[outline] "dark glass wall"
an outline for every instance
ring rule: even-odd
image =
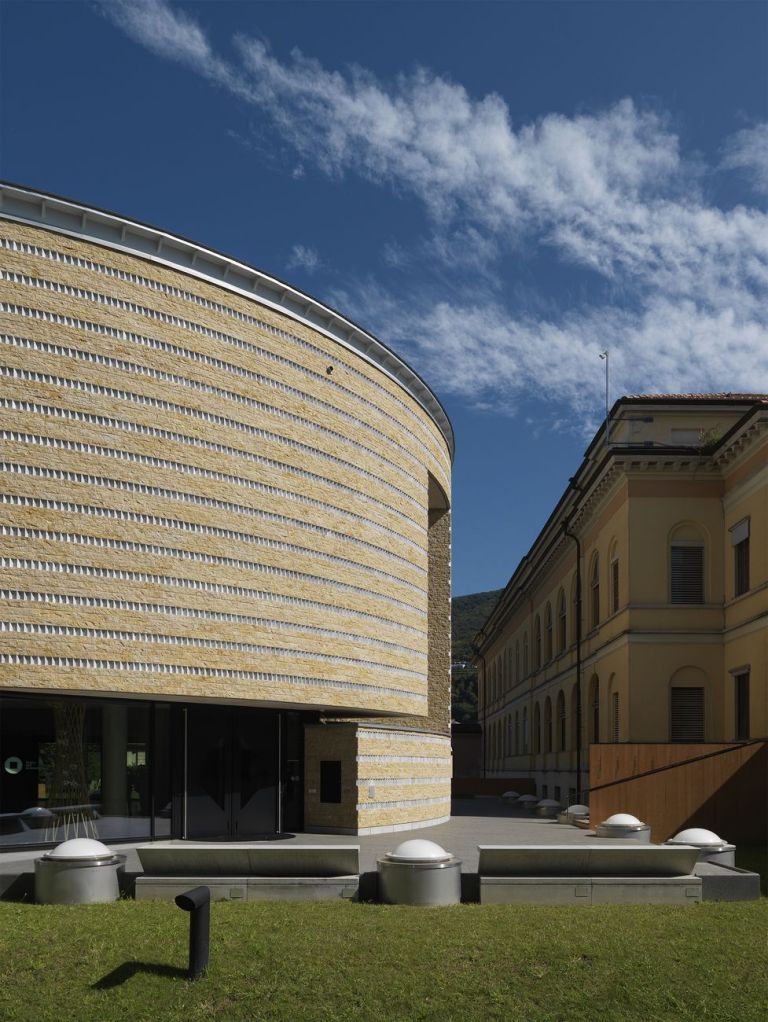
[[[0,697],[0,847],[17,847],[30,844],[57,843],[75,837],[93,837],[104,841],[149,839],[155,836],[171,836],[170,717],[168,707],[147,702],[49,697],[24,697],[4,695]]]
[[[0,696],[0,849],[58,843],[74,837],[92,837],[106,842],[171,838],[252,839],[303,826],[303,713],[205,704],[180,705],[139,701],[4,694]]]

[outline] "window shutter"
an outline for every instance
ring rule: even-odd
[[[750,518],[744,518],[730,529],[731,546],[736,546],[745,540],[749,538],[750,532]]]
[[[704,557],[704,550],[702,546],[671,546],[671,602],[682,604],[700,604],[704,602],[703,565]]]
[[[700,687],[684,688],[677,688],[673,687],[671,691],[671,742],[704,742],[704,689]]]
[[[750,587],[749,577],[750,545],[748,536],[733,547],[734,553],[734,596],[739,596],[748,591]]]

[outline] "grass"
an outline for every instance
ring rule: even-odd
[[[148,1020],[323,1020],[410,1022],[417,1020],[514,1020],[518,1022],[601,1020],[763,1022],[768,1015],[768,900],[744,903],[706,903],[686,908],[651,906],[581,908],[478,906],[430,909],[342,903],[219,903],[212,905],[211,964],[207,977],[193,984],[185,979],[188,916],[168,903],[122,901],[112,905],[71,907],[0,903],[0,1018],[5,1022]]]

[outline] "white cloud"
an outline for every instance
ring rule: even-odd
[[[336,300],[409,354],[433,386],[481,406],[508,409],[532,392],[567,402],[579,416],[600,407],[601,373],[595,363],[599,349],[610,347],[615,393],[647,390],[768,389],[768,216],[759,209],[740,206],[725,211],[704,201],[699,185],[701,168],[681,154],[679,140],[660,112],[640,109],[627,98],[602,111],[570,117],[552,113],[529,125],[513,126],[505,101],[494,93],[476,100],[461,85],[421,69],[385,84],[359,66],[340,74],[297,51],[281,62],[263,41],[236,37],[234,62],[218,58],[197,23],[158,0],[109,6],[110,17],[135,39],[162,56],[181,61],[268,114],[303,166],[314,165],[334,177],[352,173],[420,199],[428,215],[433,236],[422,248],[443,273],[430,295],[425,288],[395,297],[363,282]],[[499,270],[501,255],[543,251],[586,271],[600,297],[590,303],[549,302],[546,312],[522,314]],[[768,189],[768,129],[763,125],[740,132],[726,144],[722,167],[747,170],[756,186]],[[390,265],[408,266],[413,259],[400,245],[384,252]]]
[[[757,193],[768,196],[768,122],[764,122],[737,132],[725,143],[722,168],[743,170]]]
[[[321,265],[321,261],[316,250],[310,246],[299,244],[295,244],[292,249],[286,264],[288,269],[300,269],[310,274],[314,273]]]
[[[480,294],[475,304],[443,300],[420,305],[418,293],[396,298],[371,284],[354,292],[338,291],[330,297],[336,306],[347,309],[393,343],[423,373],[439,393],[449,393],[475,406],[514,416],[531,393],[553,402],[567,404],[574,414],[570,427],[590,433],[600,422],[605,368],[598,354],[607,347],[610,352],[611,401],[624,393],[737,391],[752,392],[768,384],[768,362],[765,327],[754,320],[739,320],[731,311],[711,312],[686,301],[681,303],[664,296],[651,297],[640,312],[602,305],[555,319],[514,317],[494,295]]]
[[[205,69],[212,78],[221,73],[225,79],[229,75],[225,64],[214,56],[204,32],[193,19],[161,2],[154,0],[106,0],[101,5],[101,10],[133,39],[157,55],[191,65],[200,71]]]

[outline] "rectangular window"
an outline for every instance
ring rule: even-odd
[[[704,742],[704,689],[700,687],[672,687],[671,692],[671,742]]]
[[[337,760],[331,761],[325,760],[320,762],[320,801],[324,803],[341,803],[341,761]]]
[[[671,602],[675,604],[700,604],[704,602],[704,546],[671,546]]]
[[[738,596],[748,591],[750,586],[749,579],[749,539],[748,537],[734,547],[734,573],[735,577],[734,588],[734,595]]]
[[[748,671],[735,676],[736,718],[736,738],[740,740],[747,740],[750,736],[749,703],[749,686],[750,676]]]
[[[734,596],[738,596],[748,591],[750,586],[749,575],[749,552],[750,518],[745,518],[729,529],[731,544],[733,549],[734,563]]]

